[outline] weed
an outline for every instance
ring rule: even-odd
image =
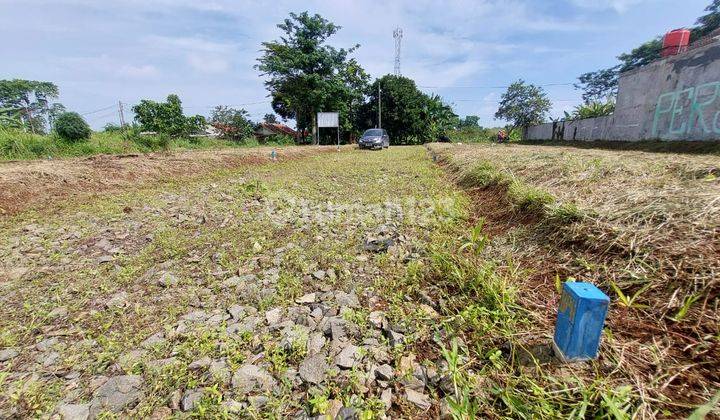
[[[615,292],[621,305],[630,308],[634,308],[641,309],[649,307],[643,304],[638,304],[637,301],[645,291],[652,287],[652,283],[648,283],[636,291],[632,296],[624,294],[617,284],[610,280],[610,285]]]
[[[681,307],[672,319],[677,322],[678,322],[685,318],[689,311],[692,305],[700,299],[702,295],[698,293],[691,293],[684,298]]]
[[[461,245],[459,249],[461,251],[466,249],[470,249],[478,256],[485,248],[489,240],[488,236],[483,233],[484,219],[480,219],[480,221],[471,229],[470,234],[466,242]]]
[[[514,205],[521,210],[536,212],[543,212],[548,204],[552,204],[555,200],[550,194],[540,189],[528,185],[516,179],[512,179],[514,180],[509,184],[507,193],[509,198]]]

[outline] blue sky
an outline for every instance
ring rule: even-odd
[[[0,78],[21,78],[56,82],[61,91],[60,101],[70,109],[83,113],[95,129],[119,119],[113,108],[91,113],[122,101],[130,106],[144,98],[163,100],[170,92],[180,95],[187,114],[208,114],[213,106],[220,104],[245,107],[256,121],[271,110],[262,78],[254,68],[262,41],[278,38],[277,24],[292,11],[319,13],[344,28],[330,42],[340,47],[362,44],[354,56],[373,77],[393,72],[394,57],[393,28],[403,27],[402,74],[414,79],[425,91],[439,93],[461,115],[480,115],[482,125],[499,125],[493,118],[502,89],[481,88],[506,85],[519,78],[538,84],[573,83],[580,73],[614,65],[616,56],[667,30],[692,25],[710,0],[673,0],[435,1],[423,0],[393,1],[340,0],[328,1],[134,0],[0,0]],[[578,104],[580,95],[571,85],[545,87],[554,104],[553,117]]]

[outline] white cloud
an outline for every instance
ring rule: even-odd
[[[632,7],[643,2],[645,0],[571,0],[577,6],[593,10],[603,10],[610,9],[614,10],[618,13],[623,13]]]
[[[204,73],[215,74],[226,72],[230,67],[229,62],[221,57],[195,54],[189,54],[187,57],[188,62],[192,68]]]
[[[117,70],[117,75],[133,78],[150,78],[158,76],[160,73],[158,69],[155,66],[146,64],[144,65],[126,65],[128,64],[120,66]]]

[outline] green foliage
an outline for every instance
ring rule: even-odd
[[[178,137],[191,134],[199,133],[204,129],[205,121],[204,117],[197,115],[190,117],[184,117],[181,101],[177,95],[172,94],[167,97],[166,102],[157,102],[150,100],[143,100],[132,108],[135,115],[135,119],[140,125],[143,130],[168,135],[172,137]]]
[[[23,128],[23,122],[21,116],[21,111],[17,109],[9,107],[0,108],[0,127],[11,128]]]
[[[707,35],[720,27],[720,0],[714,0],[704,9],[708,13],[698,18],[696,22],[697,26],[692,29],[692,41]]]
[[[585,73],[579,76],[579,84],[574,84],[575,88],[583,91],[582,97],[585,103],[597,102],[605,98],[614,97],[617,93],[618,89],[619,65],[613,67],[592,72]]]
[[[227,147],[238,147],[238,142],[202,137],[196,137],[192,139],[182,138],[172,138],[166,135],[139,135],[140,127],[128,127],[124,132],[116,131],[93,133],[88,141],[76,142],[59,141],[59,136],[55,134],[49,135],[40,135],[26,132],[21,129],[10,129],[0,127],[0,160],[18,160],[57,157],[72,157],[102,154],[141,153],[163,150],[180,149],[205,149]],[[242,146],[252,146],[257,144],[246,143]]]
[[[574,120],[607,116],[611,115],[615,109],[615,102],[611,99],[606,102],[591,102],[576,106],[572,114],[565,111],[565,119],[570,120]]]
[[[661,58],[662,44],[662,38],[659,37],[642,44],[628,53],[621,54],[618,58],[621,62],[620,72],[624,72],[643,66]]]
[[[651,287],[652,287],[652,282],[648,283],[639,289],[632,295],[626,295],[621,289],[614,281],[610,281],[610,285],[616,293],[618,299],[618,303],[623,306],[630,308],[636,308],[641,309],[649,307],[643,304],[638,304],[637,302],[641,295]]]
[[[250,121],[248,112],[244,109],[236,109],[225,106],[217,106],[213,111],[210,120],[211,125],[220,131],[222,137],[234,140],[243,140],[253,136],[254,128],[254,124]]]
[[[459,119],[459,122],[457,128],[460,129],[478,129],[482,128],[479,124],[479,117],[477,116],[472,116],[468,115],[463,119]]]
[[[543,123],[547,115],[551,108],[551,103],[544,90],[540,87],[530,84],[525,84],[524,80],[520,80],[511,84],[501,98],[499,109],[495,114],[495,118],[506,120],[512,124],[511,133],[515,128],[535,125]]]
[[[285,34],[278,40],[263,43],[263,53],[256,68],[270,78],[264,83],[272,95],[272,105],[275,112],[285,119],[291,118],[296,120],[298,130],[303,131],[313,127],[317,111],[338,110],[342,119],[348,123],[353,105],[363,93],[357,87],[367,82],[367,76],[354,60],[348,60],[348,55],[356,49],[358,45],[348,49],[338,49],[327,44],[327,40],[341,28],[317,14],[313,15],[304,12],[300,14],[291,13],[289,18],[278,26]]]
[[[263,118],[263,121],[267,123],[277,123],[278,121],[276,115],[272,113],[267,113],[269,114],[265,114]]]
[[[449,139],[454,142],[471,143],[495,141],[499,128],[493,128],[479,127],[465,127],[448,132]]]
[[[549,193],[524,183],[517,179],[513,179],[508,186],[508,196],[517,208],[528,211],[537,212],[544,212],[547,205],[554,203],[554,199]]]
[[[46,118],[51,118],[59,112],[64,112],[64,108],[59,108],[54,104],[50,105],[50,100],[59,97],[59,89],[55,84],[48,82],[17,79],[11,80],[0,80],[0,108],[6,109],[5,114],[11,114],[9,121],[15,121],[18,117],[24,128],[34,133],[44,133],[46,129]],[[0,118],[0,126],[15,127],[16,123],[5,125],[3,121],[7,122],[9,118]]]
[[[86,121],[77,113],[73,112],[65,112],[57,117],[55,124],[55,131],[61,139],[71,142],[75,142],[89,139],[92,132]]]
[[[103,132],[112,133],[118,132],[122,131],[122,127],[120,125],[113,123],[107,123],[103,128]]]
[[[436,95],[429,96],[420,91],[413,80],[403,76],[387,75],[375,81],[369,89],[368,98],[361,112],[362,121],[360,125],[367,127],[378,127],[378,84],[381,88],[382,128],[387,130],[392,144],[416,144],[436,140],[438,136],[443,134],[456,126],[458,120],[451,107],[443,103],[440,97]]]
[[[489,241],[489,237],[483,233],[484,223],[484,219],[481,219],[471,230],[466,242],[458,249],[461,251],[467,249],[472,250],[477,256],[484,250],[487,245]]]

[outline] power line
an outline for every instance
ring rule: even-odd
[[[235,107],[239,107],[252,105],[265,104],[273,102],[268,100],[262,100],[264,101],[260,101],[244,103],[240,104],[222,105],[220,106]],[[184,106],[184,108],[203,108],[210,109],[214,108],[219,105],[197,105],[195,106]]]
[[[510,85],[504,86],[417,86],[421,88],[432,89],[505,89],[510,87]],[[565,86],[574,85],[574,82],[570,82],[568,83],[554,83],[535,85],[536,86],[544,87],[555,86]]]
[[[109,106],[95,110],[79,114],[83,116],[93,114],[103,111],[113,108],[114,108],[118,105],[114,104]]]
[[[450,101],[453,102],[484,102],[495,103],[500,102],[501,99],[494,100],[488,99],[457,99]],[[567,99],[551,99],[552,102],[576,102],[579,100]]]

